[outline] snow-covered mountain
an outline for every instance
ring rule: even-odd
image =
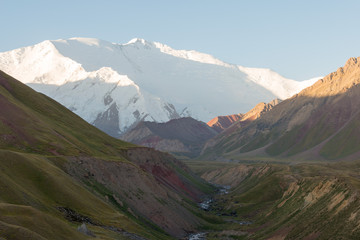
[[[259,102],[267,102],[275,98],[285,99],[314,83],[315,79],[300,82],[285,78],[278,74],[268,69],[246,68],[241,66],[225,63],[207,54],[200,53],[195,51],[175,50],[161,43],[149,42],[142,39],[134,39],[125,44],[118,44],[96,39],[84,38],[72,38],[64,40],[45,41],[35,45],[6,52],[0,54],[0,69],[27,84],[36,90],[53,98],[86,120],[113,136],[118,136],[139,121],[143,120],[161,122],[165,122],[174,118],[190,116],[203,121],[207,121],[216,116],[248,111]]]

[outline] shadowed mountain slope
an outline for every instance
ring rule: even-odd
[[[139,147],[113,138],[105,134],[53,100],[35,91],[0,71],[0,159],[1,163],[0,174],[0,236],[6,239],[42,239],[85,239],[89,238],[75,229],[84,222],[97,237],[104,239],[169,239],[183,236],[197,227],[208,223],[196,216],[196,202],[207,191],[212,189],[197,177],[184,165],[171,156],[149,148]]]
[[[137,144],[154,148],[158,150],[191,156],[195,156],[199,154],[205,142],[216,135],[218,133],[202,122],[189,117],[185,118],[175,119],[165,123],[142,122],[133,129],[124,135],[121,139]]]
[[[360,58],[350,58],[344,66],[289,99],[282,102],[254,122],[245,127],[235,124],[237,128],[230,134],[223,133],[217,137],[221,140],[204,150],[206,155],[230,156],[273,156],[284,157],[295,156],[299,159],[338,159],[342,158],[354,159],[358,157],[360,149],[359,125],[360,113]]]

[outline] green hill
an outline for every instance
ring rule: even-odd
[[[214,189],[195,175],[184,165],[170,155],[124,142],[111,137],[92,126],[53,100],[35,91],[0,71],[0,236],[4,239],[86,239],[90,237],[76,230],[84,222],[98,239],[170,239],[174,237],[181,237],[208,223],[197,216],[196,202],[206,193]]]

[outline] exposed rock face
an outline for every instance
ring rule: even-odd
[[[216,118],[212,120],[216,129],[222,129],[220,128],[225,127],[220,134],[206,142],[202,151],[203,154],[209,148],[211,148],[229,136],[234,132],[238,131],[238,129],[243,128],[258,118],[263,114],[271,110],[274,106],[278,104],[282,100],[276,99],[266,104],[262,102],[256,105],[255,107],[245,114],[231,115],[223,117],[219,117],[219,119],[228,119],[227,124],[221,125],[220,121],[215,122]],[[239,118],[238,120],[231,123],[231,119],[235,119]],[[239,117],[233,117],[237,115]],[[223,127],[219,127],[220,125]],[[229,125],[226,127],[224,126]]]
[[[360,58],[350,58],[345,65],[317,82],[312,86],[305,89],[291,98],[282,102],[257,120],[242,129],[239,124],[235,124],[238,128],[234,128],[231,136],[224,133],[217,136],[223,140],[212,145],[212,150],[208,149],[208,153],[223,155],[241,155],[256,150],[257,154],[260,149],[264,155],[279,156],[297,156],[303,159],[334,159],[343,158],[354,159],[358,157],[360,149],[360,130],[359,126],[360,112]]]
[[[176,160],[172,156],[154,150],[149,148],[140,147],[131,149],[124,151],[124,157],[132,161],[127,163],[118,161],[104,161],[100,159],[87,157],[77,158],[73,158],[67,166],[67,171],[73,176],[82,181],[93,183],[99,183],[114,194],[109,196],[120,205],[129,207],[128,211],[136,217],[140,215],[144,217],[174,236],[182,236],[188,231],[194,231],[193,226],[197,225],[202,221],[193,215],[185,206],[184,198],[189,198],[195,200],[200,200],[201,192],[192,186],[186,179],[179,176],[172,166],[176,166],[191,175],[193,175],[186,166]]]
[[[247,120],[251,121],[256,119],[261,116],[261,114],[270,110],[282,100],[279,99],[275,99],[273,100],[267,104],[262,102],[262,103],[257,104],[255,107],[245,114],[235,114],[224,116],[219,116],[214,118],[207,123],[209,126],[218,132],[221,132],[232,125],[233,124],[238,121],[242,121],[243,122]]]
[[[274,106],[281,102],[281,100],[279,99],[275,99],[268,103],[263,103],[263,102],[256,105],[255,107],[245,114],[244,115],[241,120],[242,122],[249,121],[253,121],[260,117],[260,116],[266,112],[270,111]]]
[[[216,135],[216,131],[212,129],[204,123],[189,117],[183,118],[172,120],[166,123],[142,122],[129,132],[122,136],[122,139],[133,143],[157,149],[163,151],[179,153],[186,153],[193,156],[199,154],[201,148],[207,140]]]
[[[207,123],[209,126],[218,132],[220,132],[229,127],[230,125],[239,120],[243,117],[243,114],[233,114],[231,115],[223,116],[219,116],[214,118]]]
[[[92,237],[96,237],[95,234],[92,233],[87,227],[85,223],[82,224],[82,225],[78,227],[78,231],[84,234]]]
[[[119,129],[119,111],[118,111],[116,103],[113,103],[105,112],[101,113],[100,112],[95,120],[94,119],[93,125],[105,132],[114,137],[119,137],[119,131],[114,131],[114,129]]]

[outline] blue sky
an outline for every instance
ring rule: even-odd
[[[130,1],[114,0],[56,0],[0,0],[0,23],[2,30],[0,41],[0,52],[31,45],[47,39],[55,39],[75,37],[92,37],[119,43],[126,43],[131,39],[137,37],[166,44],[176,49],[195,50],[213,55],[223,61],[249,67],[264,67],[273,69],[285,77],[301,80],[330,73],[343,65],[348,58],[360,56],[360,23],[359,19],[360,1],[354,0],[311,0],[282,0],[232,0],[215,1],[209,0],[134,0]]]

